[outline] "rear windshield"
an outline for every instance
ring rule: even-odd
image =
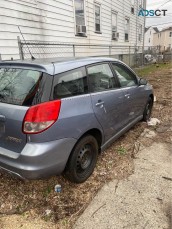
[[[37,71],[12,68],[0,68],[0,102],[5,103],[17,105],[30,105],[38,89],[39,85],[39,83],[42,73],[41,73]]]

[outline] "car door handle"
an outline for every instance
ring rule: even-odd
[[[98,101],[96,104],[96,106],[100,106],[104,105],[104,101]]]

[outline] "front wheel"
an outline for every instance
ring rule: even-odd
[[[147,101],[143,115],[143,121],[147,122],[148,121],[149,121],[151,116],[153,104],[153,101],[151,97],[149,97],[148,101]]]
[[[96,165],[98,154],[98,144],[96,140],[93,136],[89,135],[88,135],[79,140],[79,141],[74,148],[69,158],[68,162],[66,166],[65,172],[65,176],[72,182],[77,183],[81,183],[88,179],[94,170],[94,169]]]

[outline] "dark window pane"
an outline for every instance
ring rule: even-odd
[[[128,35],[129,34],[125,33],[125,41],[128,41],[129,40]]]
[[[88,92],[87,79],[85,71],[85,68],[80,68],[75,70],[74,70],[63,73],[56,76],[55,77],[54,89],[53,93],[53,97],[54,99],[58,99],[73,96],[80,95],[84,94]]]
[[[95,31],[100,32],[100,6],[95,5]]]
[[[96,31],[99,32],[100,32],[100,24],[96,24]]]
[[[40,72],[36,71],[19,69],[7,68],[1,68],[0,71],[0,102],[12,104],[17,105],[30,105],[37,91],[39,85],[41,74]]]
[[[115,79],[110,68],[108,64],[100,64],[95,66],[89,67],[88,68],[89,82],[90,84],[91,92],[97,92],[106,90],[110,90],[118,87],[116,84]]]

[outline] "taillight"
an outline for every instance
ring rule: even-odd
[[[23,132],[26,134],[34,134],[39,133],[44,131],[54,124],[58,118],[60,112],[61,102],[60,100],[55,100],[57,101],[53,101],[47,102],[30,107],[27,112],[24,118],[23,123]]]

